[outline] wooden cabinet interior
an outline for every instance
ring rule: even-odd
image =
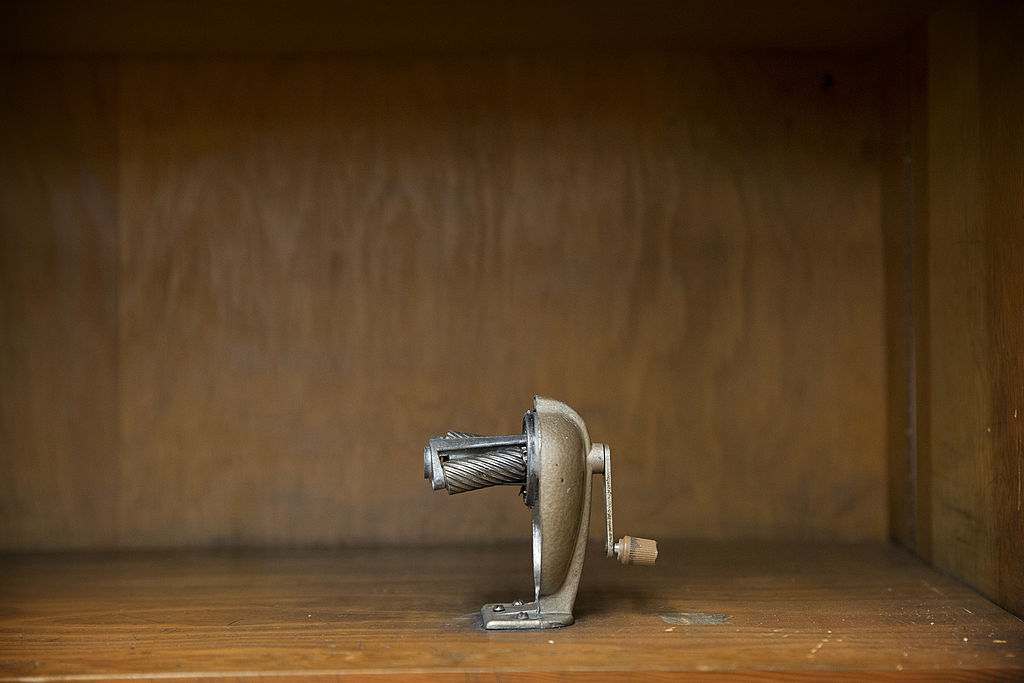
[[[0,549],[7,552],[472,543],[522,539],[529,522],[523,507],[493,491],[467,499],[457,512],[425,491],[418,473],[420,443],[438,424],[502,433],[519,429],[507,416],[538,392],[573,403],[615,451],[618,522],[650,536],[728,541],[897,541],[1018,615],[1024,614],[1024,354],[1024,152],[1023,9],[1006,2],[748,3],[597,3],[585,17],[577,8],[529,3],[426,12],[418,5],[256,2],[246,3],[11,3],[0,32]]]

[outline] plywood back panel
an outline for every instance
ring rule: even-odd
[[[112,60],[12,62],[0,64],[0,544],[5,547],[102,546],[114,542],[117,486],[116,275],[116,204],[117,136],[115,121],[116,70]]]
[[[616,465],[617,516],[622,530],[661,536],[824,538],[879,538],[885,535],[884,381],[876,78],[873,61],[852,56],[595,54],[502,57],[329,59],[127,59],[118,68],[116,115],[107,121],[117,132],[117,485],[104,491],[117,507],[110,533],[121,546],[437,541],[525,537],[530,517],[508,488],[454,497],[431,492],[419,472],[425,437],[452,428],[491,433],[515,433],[534,392],[562,398],[580,410],[596,439],[611,443]],[[54,533],[27,541],[4,519],[5,547],[63,545]]]

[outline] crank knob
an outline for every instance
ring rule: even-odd
[[[656,540],[628,536],[624,536],[615,545],[615,550],[618,560],[623,564],[643,565],[648,566],[655,564],[658,554],[657,544]]]

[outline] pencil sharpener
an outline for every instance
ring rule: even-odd
[[[497,485],[519,486],[526,506],[532,510],[532,536],[534,601],[485,604],[480,612],[486,629],[522,630],[561,627],[574,623],[573,611],[588,539],[593,474],[603,474],[606,524],[605,554],[625,564],[654,565],[658,552],[655,540],[626,536],[614,541],[610,446],[592,442],[583,419],[570,406],[554,399],[536,396],[533,409],[524,415],[522,435],[484,436],[466,432],[449,431],[443,436],[432,436],[424,450],[424,475],[434,489],[456,494]]]

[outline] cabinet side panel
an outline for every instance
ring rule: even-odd
[[[981,113],[981,128],[991,137],[983,149],[985,220],[990,229],[990,273],[986,282],[992,342],[993,383],[991,389],[993,432],[997,443],[992,485],[996,490],[995,526],[997,530],[998,602],[1024,617],[1024,49],[1020,40],[1024,33],[1024,5],[1007,3],[1003,11],[987,12],[980,23],[985,47],[981,56],[981,86],[984,106]]]
[[[960,3],[944,8],[933,16],[929,30],[929,221],[931,393],[931,497],[932,561],[1018,613],[1024,612],[1024,544],[1022,498],[1024,443],[1024,375],[1021,350],[1024,346],[1024,167],[1021,153],[1024,136],[1024,52],[1018,39],[1024,29],[1024,10],[1012,3]]]

